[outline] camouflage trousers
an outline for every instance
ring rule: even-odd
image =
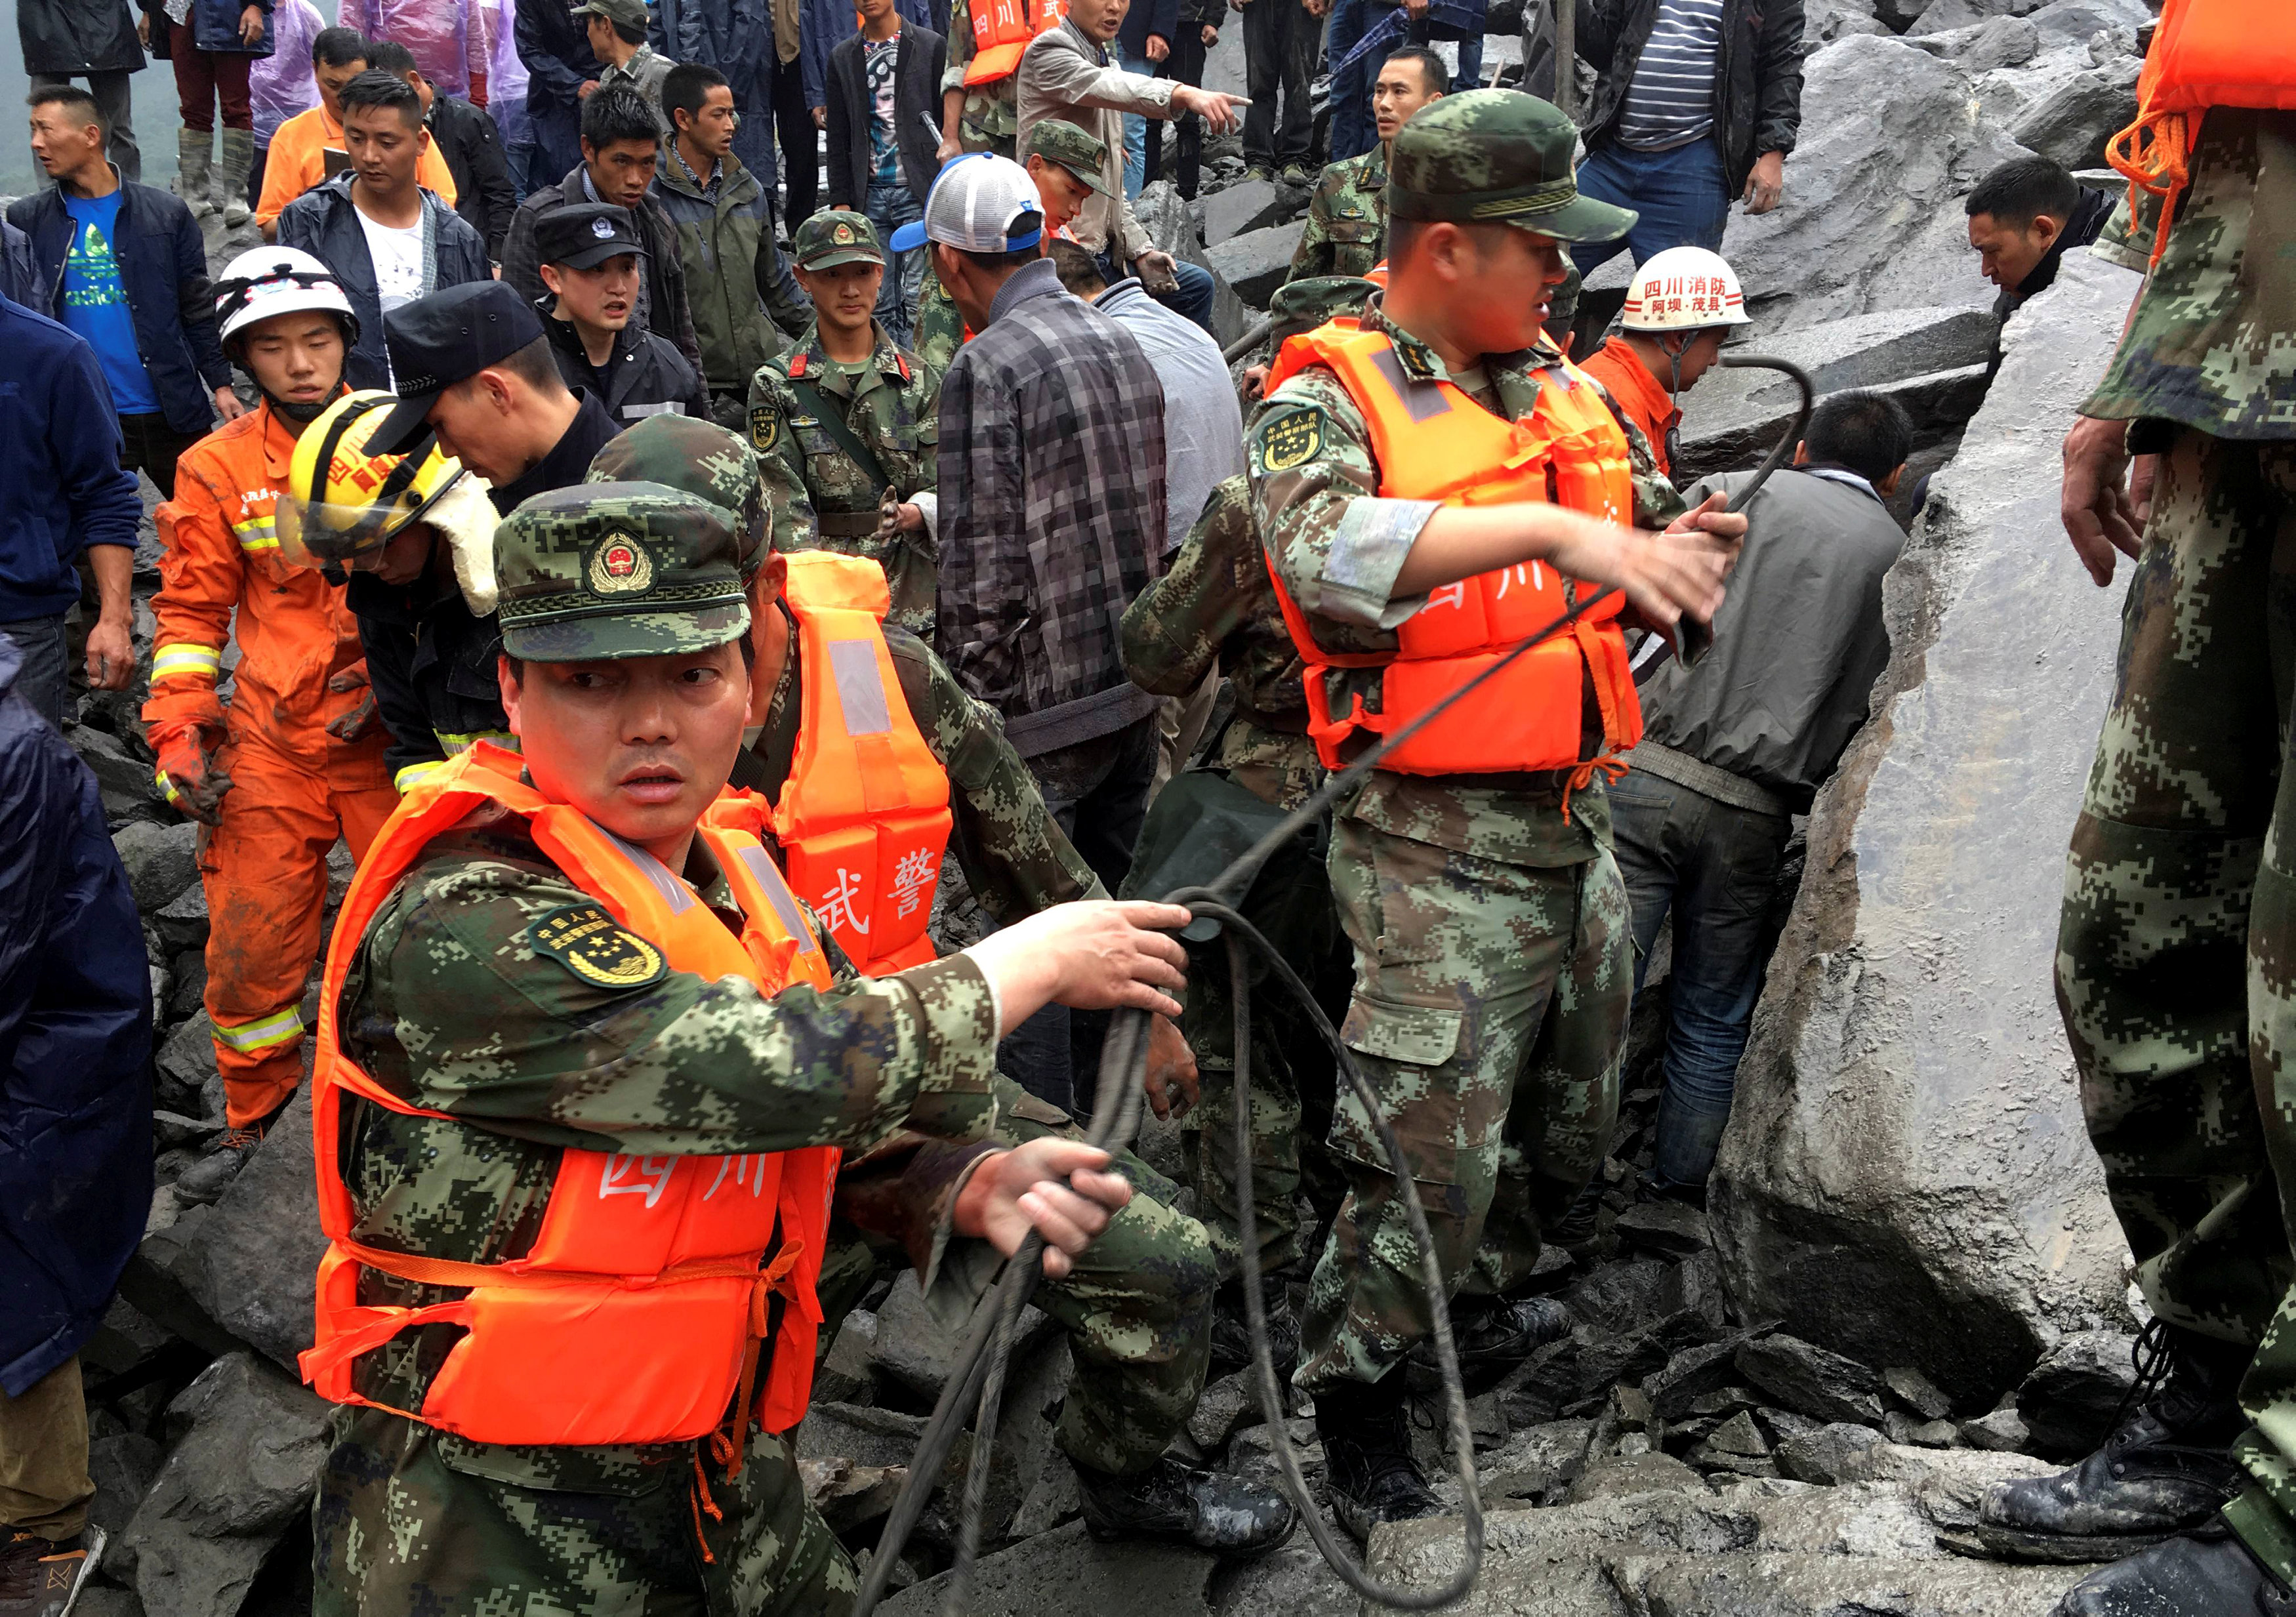
[[[1136,1193],[1064,1279],[1042,1281],[1033,1301],[1068,1334],[1073,1369],[1056,1438],[1064,1453],[1080,1467],[1118,1476],[1135,1473],[1152,1466],[1193,1410],[1209,1364],[1210,1306],[1216,1280],[1210,1245],[1201,1224],[1174,1209],[1179,1187],[1128,1151],[1116,1153],[1114,1165]],[[839,1324],[879,1275],[903,1260],[873,1246],[851,1223],[833,1223],[819,1290],[826,1318],[823,1341],[832,1342]],[[1018,1144],[1053,1135],[1082,1137],[1066,1115],[1000,1077],[998,1132]],[[954,1243],[944,1266],[964,1268],[986,1281],[994,1261],[963,1262],[960,1244],[985,1251],[986,1243]]]
[[[1328,862],[1336,901],[1357,957],[1357,982],[1342,1037],[1382,1099],[1424,1206],[1443,1276],[1453,1294],[1509,1295],[1527,1276],[1540,1250],[1542,1227],[1562,1217],[1600,1163],[1616,1119],[1618,1072],[1631,995],[1632,956],[1626,889],[1608,850],[1578,865],[1543,869],[1495,861],[1380,832],[1341,814]],[[1350,1186],[1310,1281],[1299,1384],[1311,1393],[1343,1380],[1375,1382],[1433,1328],[1418,1249],[1374,1129],[1357,1098],[1341,1088],[1330,1138]]]
[[[701,1443],[596,1449],[534,1449],[472,1443],[378,1408],[338,1408],[314,1506],[314,1617],[750,1617],[768,1613],[844,1613],[857,1593],[852,1564],[806,1498],[789,1442],[753,1431],[739,1475],[729,1475]]]
[[[2169,1323],[2234,1343],[2262,1343],[2242,1394],[2259,1427],[2242,1443],[2242,1457],[2259,1482],[2232,1513],[2244,1537],[2288,1573],[2296,1562],[2296,1299],[2291,1299],[2290,1224],[2296,1217],[2296,778],[2283,772],[2296,628],[2296,446],[2243,444],[2185,430],[2161,459],[2150,525],[2126,596],[2116,683],[2069,854],[2056,966],[2057,996],[2079,1075],[2087,1125],[2151,1309]]]

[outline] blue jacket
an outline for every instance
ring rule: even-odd
[[[1179,22],[1179,0],[1138,0],[1129,9],[1119,29],[1117,42],[1129,56],[1145,58],[1145,41],[1151,33],[1160,36],[1169,45],[1177,40]]]
[[[291,201],[278,218],[278,242],[312,253],[334,271],[357,314],[361,332],[346,364],[346,381],[352,389],[389,389],[390,376],[379,290],[365,237],[348,193],[354,176],[344,172]],[[427,189],[422,192],[428,292],[492,277],[485,242],[467,222]]]
[[[185,203],[166,190],[123,182],[112,244],[135,334],[138,353],[170,428],[180,434],[202,436],[215,426],[212,392],[231,384],[231,370],[219,343],[202,234]],[[60,187],[49,186],[9,206],[6,219],[30,236],[32,260],[42,282],[43,312],[62,308],[62,279],[73,230]]]
[[[70,1357],[94,1331],[142,1235],[152,1194],[152,1018],[145,949],[128,882],[107,832],[94,776],[14,687],[22,653],[0,636],[0,821],[10,832],[0,842],[0,1389],[17,1398]]]
[[[273,0],[192,0],[186,21],[195,47],[201,52],[269,57],[275,51]],[[257,44],[250,47],[240,39],[240,15],[248,4],[258,5],[264,14],[264,29]],[[158,0],[144,0],[145,12],[153,16],[154,57],[164,61],[169,56],[163,36],[167,17]]]
[[[711,66],[726,77],[742,122],[735,134],[734,152],[770,194],[776,180],[773,82],[778,65],[769,0],[655,0],[649,37],[656,50],[674,62]]]
[[[73,563],[86,545],[108,544],[134,547],[144,510],[134,474],[119,465],[122,438],[109,388],[92,347],[63,325],[0,297],[0,350],[9,360],[0,370],[0,623],[63,615],[79,599],[80,583]],[[0,1223],[4,1223],[6,1203],[0,1201]]]
[[[29,238],[18,227],[0,221],[0,294],[39,314],[51,314],[45,289],[34,259]]]
[[[515,8],[513,36],[516,53],[527,70],[526,104],[536,155],[530,172],[544,178],[563,173],[582,161],[579,147],[580,85],[597,78],[602,69],[589,45],[582,20],[572,16],[569,6],[548,0],[525,0]]]

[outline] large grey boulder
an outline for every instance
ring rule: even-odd
[[[184,1280],[191,1294],[209,1317],[293,1375],[297,1356],[313,1342],[316,1268],[328,1244],[321,1230],[312,1148],[310,1098],[308,1085],[296,1096],[222,1194],[213,1211],[189,1243]]]
[[[1207,1589],[1218,1564],[1210,1555],[1186,1547],[1144,1541],[1102,1543],[1091,1539],[1082,1523],[1075,1523],[981,1559],[976,1564],[968,1609],[985,1617],[1074,1617],[1078,1613],[1152,1617],[1208,1617]],[[947,1607],[947,1573],[894,1594],[878,1608],[889,1617],[936,1617]]]
[[[1960,200],[1984,173],[2021,150],[1980,115],[1968,76],[1954,64],[1898,38],[1857,35],[1818,49],[1806,62],[1800,143],[1785,164],[1785,198],[1778,209],[1757,217],[1734,209],[1722,249],[1745,287],[1749,307],[1763,333],[1883,309],[1990,304],[1995,292],[1975,272]]]
[[[232,1353],[209,1365],[168,1407],[169,1428],[181,1435],[106,1564],[121,1572],[132,1564],[135,1588],[146,1610],[173,1617],[233,1617],[267,1555],[294,1521],[309,1508],[313,1486],[324,1455],[328,1405],[286,1376],[247,1353]]]
[[[1883,591],[1892,660],[1874,694],[1874,716],[1818,796],[1808,824],[1807,874],[1768,974],[1709,1197],[1726,1282],[1739,1311],[1871,1366],[1915,1367],[1964,1408],[1990,1408],[2063,1331],[2123,1324],[2122,1243],[2087,1134],[2051,985],[2062,860],[2112,677],[2120,595],[2091,586],[2058,527],[2055,467],[2061,437],[2103,371],[2137,278],[2080,251],[2006,326],[2005,363],[1957,456],[1932,484],[1926,514]]]
[[[1305,226],[1302,222],[1249,231],[1209,247],[1204,257],[1211,270],[1250,307],[1264,310],[1277,286],[1283,283]]]
[[[2011,127],[2011,136],[2020,144],[2070,168],[2094,168],[2103,162],[2105,140],[2134,121],[2137,110],[2136,86],[2142,62],[2131,55],[2063,78],[2045,95],[2027,108]]]
[[[113,842],[127,874],[138,911],[149,912],[161,909],[199,880],[196,842],[199,827],[189,820],[166,825],[141,820],[130,822],[113,835]]]

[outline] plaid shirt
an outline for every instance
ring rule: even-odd
[[[1050,260],[1026,264],[997,294],[989,326],[961,348],[941,384],[938,493],[940,512],[937,641],[964,689],[1004,714],[1013,743],[1027,757],[1114,731],[1146,713],[1154,702],[1128,683],[1121,661],[1119,624],[1128,603],[1160,571],[1166,522],[1164,399],[1155,368],[1129,332],[1061,289]]]

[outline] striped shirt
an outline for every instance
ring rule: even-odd
[[[1706,135],[1713,127],[1714,81],[1726,0],[1660,0],[1658,16],[1627,90],[1618,127],[1619,143],[1629,148],[1651,151],[1671,149]]]

